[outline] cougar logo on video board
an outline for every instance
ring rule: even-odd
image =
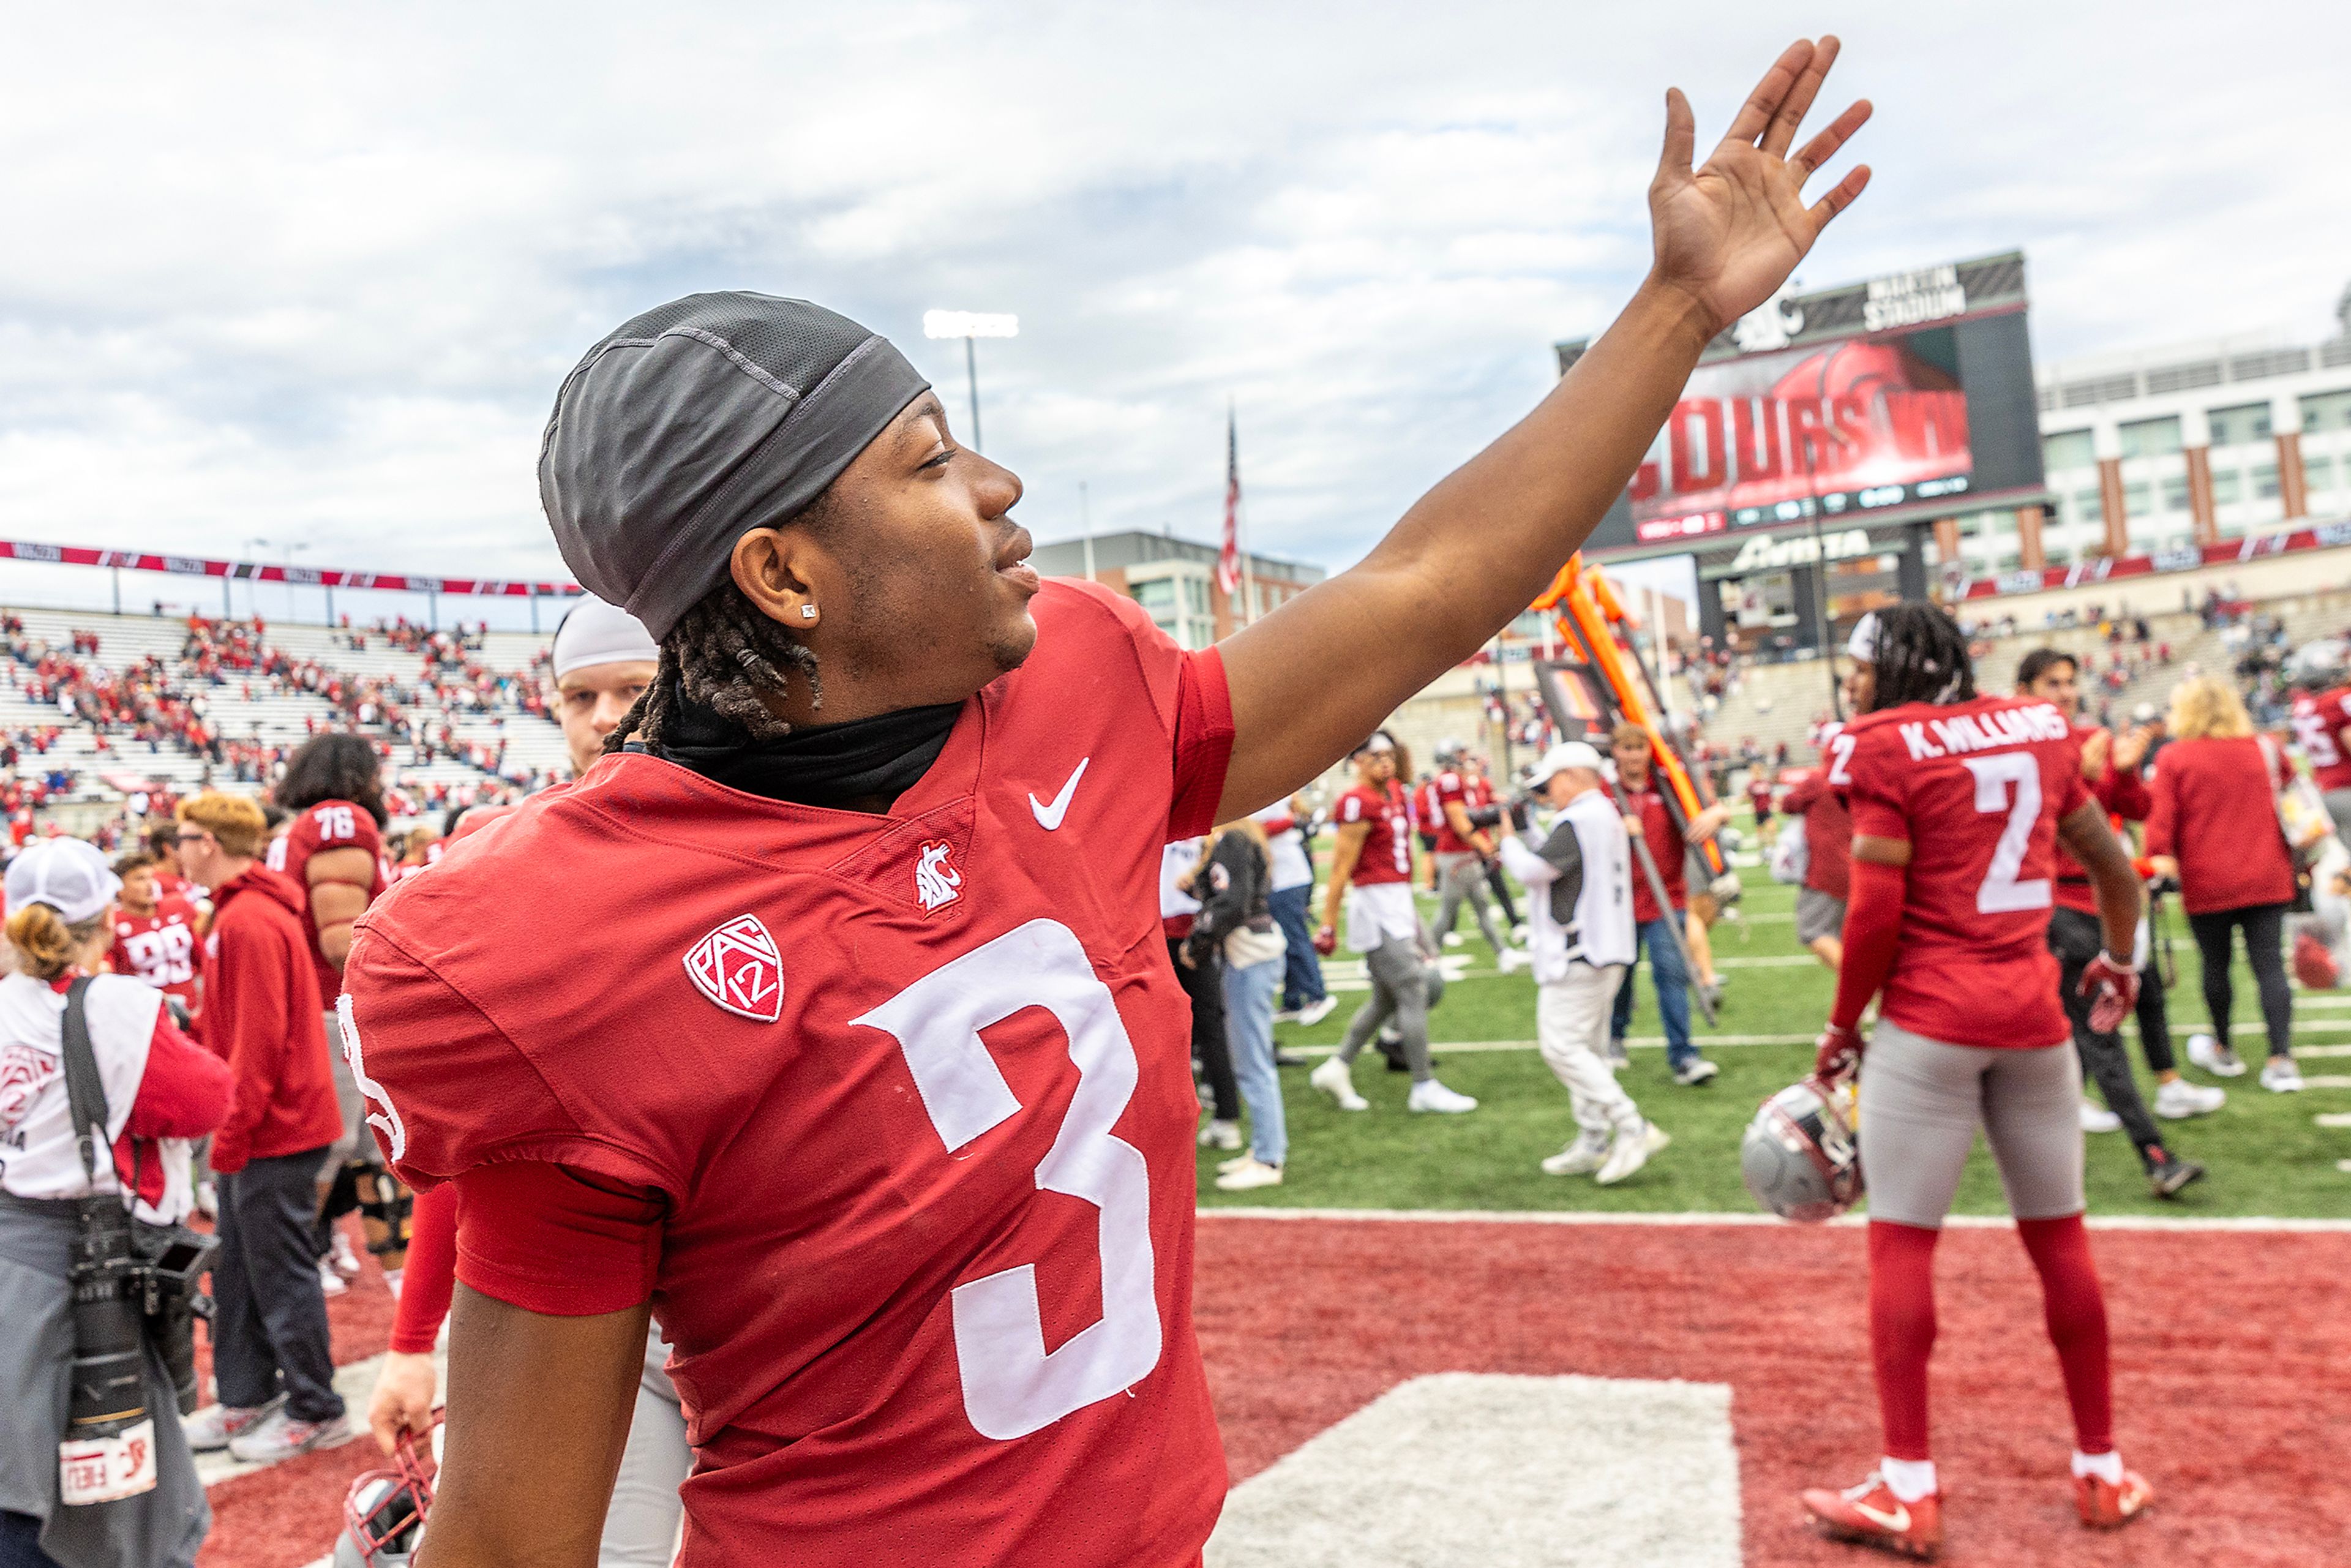
[[[705,936],[684,958],[684,967],[696,988],[710,1000],[726,1010],[755,1021],[774,1022],[780,1018],[783,990],[779,956],[772,936],[757,916],[747,914],[726,922]]]

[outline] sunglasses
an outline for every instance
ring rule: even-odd
[[[174,838],[177,844],[183,845],[205,842],[212,835],[202,831],[194,832],[181,832]]]

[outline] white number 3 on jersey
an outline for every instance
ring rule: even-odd
[[[1058,1349],[1046,1353],[1034,1264],[1023,1264],[956,1287],[952,1293],[953,1327],[967,1415],[981,1436],[1000,1440],[1024,1437],[1142,1381],[1159,1361],[1163,1335],[1155,1301],[1147,1164],[1140,1151],[1111,1132],[1138,1086],[1138,1061],[1109,989],[1100,981],[1075,935],[1058,922],[1040,918],[1028,923],[937,968],[852,1023],[882,1030],[898,1041],[934,1126],[950,1155],[1021,1111],[979,1032],[1032,1005],[1050,1011],[1066,1034],[1080,1082],[1055,1142],[1035,1171],[1036,1187],[1080,1197],[1098,1207],[1102,1316]]]

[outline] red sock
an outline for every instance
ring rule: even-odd
[[[2081,1215],[2053,1219],[2018,1220],[2018,1231],[2042,1279],[2047,1330],[2058,1354],[2077,1433],[2077,1447],[2085,1454],[2103,1454],[2113,1449],[2108,1328],[2101,1285],[2090,1251]]]
[[[1929,1459],[1928,1366],[1937,1331],[1931,1265],[1939,1231],[1887,1221],[1871,1220],[1869,1229],[1871,1347],[1888,1458],[1916,1461]]]

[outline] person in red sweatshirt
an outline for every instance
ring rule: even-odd
[[[1831,723],[1821,730],[1822,763],[1793,785],[1781,806],[1785,815],[1802,821],[1807,854],[1806,868],[1795,911],[1798,940],[1834,973],[1842,962],[1844,926],[1849,893],[1852,819],[1843,793],[1828,784],[1832,758],[1844,726]]]
[[[2284,767],[2274,743],[2258,736],[2241,700],[2227,684],[2207,675],[2184,682],[2173,694],[2168,727],[2173,738],[2157,756],[2145,847],[2157,872],[2176,878],[2202,961],[2202,985],[2213,1034],[2189,1040],[2189,1060],[2221,1077],[2244,1071],[2230,1044],[2233,991],[2230,971],[2233,933],[2241,926],[2266,1027],[2270,1056],[2260,1075],[2262,1087],[2274,1092],[2298,1092],[2304,1086],[2291,1051],[2292,999],[2283,956],[2283,924],[2295,896],[2295,871],[2279,824],[2276,803]]]
[[[176,855],[187,877],[211,889],[215,914],[206,944],[205,1040],[229,1061],[236,1080],[236,1106],[214,1137],[210,1162],[219,1179],[220,1251],[214,1268],[214,1368],[221,1403],[196,1412],[187,1426],[192,1448],[200,1452],[226,1448],[240,1461],[267,1462],[349,1440],[353,1433],[336,1391],[324,1301],[311,1239],[318,1171],[340,1126],[300,887],[258,862],[267,836],[261,806],[248,798],[207,792],[179,806]]]

